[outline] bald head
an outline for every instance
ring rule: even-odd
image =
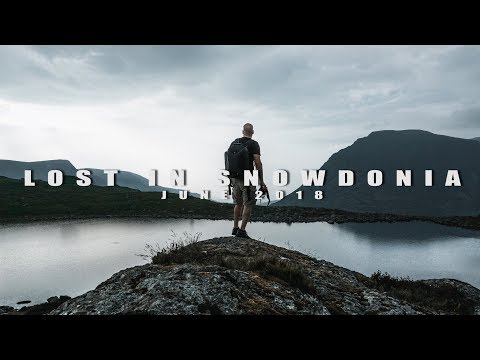
[[[247,124],[244,124],[242,134],[248,137],[250,137],[254,134],[253,125],[249,123],[245,123]]]

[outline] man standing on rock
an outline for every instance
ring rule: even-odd
[[[244,170],[254,171],[254,165],[258,171],[259,183],[262,191],[265,193],[267,189],[263,179],[263,167],[260,158],[260,147],[257,141],[252,139],[254,132],[252,124],[246,123],[243,127],[243,137],[234,140],[225,154],[226,167],[230,172],[230,178],[231,182],[233,203],[235,204],[234,211],[234,224],[232,234],[233,236],[250,239],[245,229],[252,213],[252,209],[256,202],[256,187],[252,185],[248,186],[244,186]],[[240,215],[242,215],[242,222],[239,228],[239,221]]]

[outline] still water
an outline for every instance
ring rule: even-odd
[[[76,221],[30,224],[0,225],[0,305],[14,305],[20,300],[31,300],[33,304],[46,301],[48,297],[58,295],[76,296],[94,288],[114,273],[124,268],[147,263],[138,254],[142,254],[146,244],[164,244],[171,240],[171,231],[181,234],[186,231],[192,234],[202,232],[201,240],[230,234],[232,222],[205,220],[80,220]],[[319,223],[298,224],[252,223],[248,229],[251,236],[275,245],[294,249],[368,275],[377,270],[386,271],[393,275],[408,276],[414,279],[427,278],[456,278],[480,288],[480,232],[452,228],[423,222],[399,223],[347,224]]]

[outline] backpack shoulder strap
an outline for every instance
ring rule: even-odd
[[[240,142],[240,139],[242,138],[238,138],[234,140],[232,144],[240,144],[244,146],[245,148],[246,146],[252,139],[249,139],[243,143]]]
[[[252,139],[248,139],[245,143],[242,144],[246,147],[247,145]]]

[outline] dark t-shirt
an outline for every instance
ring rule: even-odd
[[[246,137],[241,137],[243,138],[235,139],[232,143],[232,144],[238,140],[242,144],[248,141],[249,141],[247,145],[246,144],[247,149],[249,152],[249,159],[250,169],[248,170],[254,170],[254,156],[252,155],[256,154],[260,155],[260,147],[258,143],[254,140]]]

